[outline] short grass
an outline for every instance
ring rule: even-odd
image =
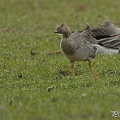
[[[60,41],[60,37],[53,33],[57,24],[63,22],[67,23],[71,28],[73,30],[82,29],[85,23],[89,23],[91,26],[95,26],[97,23],[101,23],[105,19],[110,19],[120,27],[120,6],[120,0],[50,0],[1,0],[0,3],[0,120],[109,120],[120,119],[112,117],[111,111],[116,111],[120,112],[120,55],[107,56],[99,55],[96,58],[93,63],[93,73],[99,73],[99,78],[95,79],[89,74],[89,70],[86,62],[76,62],[75,66],[75,72],[76,76],[72,78],[68,60],[61,54],[57,54],[60,50],[59,45]],[[49,93],[47,88],[54,86],[54,88]]]

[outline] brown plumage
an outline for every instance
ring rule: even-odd
[[[115,25],[109,20],[104,20],[102,24],[97,26],[93,28],[91,28],[91,30],[93,33],[93,38],[94,36],[97,40],[99,45],[101,45],[105,47],[110,48],[114,50],[114,49],[118,49],[119,51],[120,47],[120,28],[115,27]]]
[[[91,28],[91,30],[93,33],[93,35],[92,36],[98,39],[102,37],[103,36],[110,36],[116,34],[116,32],[117,32],[115,27],[114,24],[112,24],[110,20],[107,20],[103,21],[104,22],[100,25],[96,25],[98,26]]]
[[[94,37],[94,39],[92,38],[93,39],[88,39],[88,41],[92,44],[97,44],[99,45],[97,49],[98,49],[98,52],[96,53],[100,54],[98,53],[103,54],[108,54],[110,55],[119,53],[120,49],[120,28],[114,27],[116,26],[112,23],[111,22],[110,20],[106,20],[100,25],[95,26],[97,27],[90,28],[90,27],[87,23],[86,25],[84,29],[84,30],[88,30],[92,31],[93,35],[92,33],[92,37]],[[77,31],[77,33],[81,33],[83,31]],[[73,33],[71,34],[74,34],[74,31]],[[76,33],[76,30],[75,32]]]
[[[116,49],[120,49],[120,33],[118,28],[115,28],[114,24],[113,24],[109,21],[104,21],[102,24],[94,28],[90,28],[90,27],[87,23],[84,29],[85,30],[91,30],[93,34],[91,35],[96,39],[92,39],[92,42],[89,38],[89,42],[93,44],[98,44],[108,48]],[[94,31],[95,29],[96,31],[96,32]]]

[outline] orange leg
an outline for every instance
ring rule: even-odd
[[[74,63],[71,63],[71,64],[72,76],[74,76]]]
[[[88,63],[90,69],[90,73],[92,73],[92,63],[93,62],[89,61],[89,65]]]

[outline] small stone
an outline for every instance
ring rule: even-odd
[[[48,93],[49,92],[56,87],[52,86],[51,86],[47,88]]]

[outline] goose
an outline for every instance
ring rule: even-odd
[[[98,53],[103,54],[107,54],[111,55],[115,54],[120,53],[120,28],[115,27],[115,25],[109,20],[104,20],[102,24],[97,26],[98,27],[95,27],[91,29],[93,33],[93,37],[95,37],[97,39],[100,46],[98,48]]]
[[[97,54],[104,54],[111,55],[120,53],[120,35],[115,35],[111,36],[104,38],[98,40],[99,46],[98,45],[98,50]]]
[[[98,49],[97,47],[98,51],[97,54],[106,54],[111,55],[115,54],[120,53],[120,28],[116,28],[114,24],[112,24],[110,20],[106,20],[100,25],[95,26],[97,27],[90,28],[90,27],[87,23],[84,29],[89,30],[91,30],[93,34],[91,35],[95,38],[93,39],[91,40],[93,41],[88,41],[92,44],[98,44]],[[83,32],[81,31],[80,31],[78,32]]]
[[[58,25],[54,33],[58,33],[62,35],[61,41],[60,43],[60,47],[62,51],[62,52],[66,57],[67,58],[69,59],[72,72],[73,77],[74,75],[74,62],[77,61],[88,61],[88,66],[89,64],[90,73],[92,70],[92,59],[94,59],[96,55],[97,49],[97,47],[91,44],[88,40],[91,39],[95,39],[91,36],[92,32],[89,30],[85,30],[82,32],[77,32],[77,31],[71,34],[70,28],[64,23],[62,23]]]

